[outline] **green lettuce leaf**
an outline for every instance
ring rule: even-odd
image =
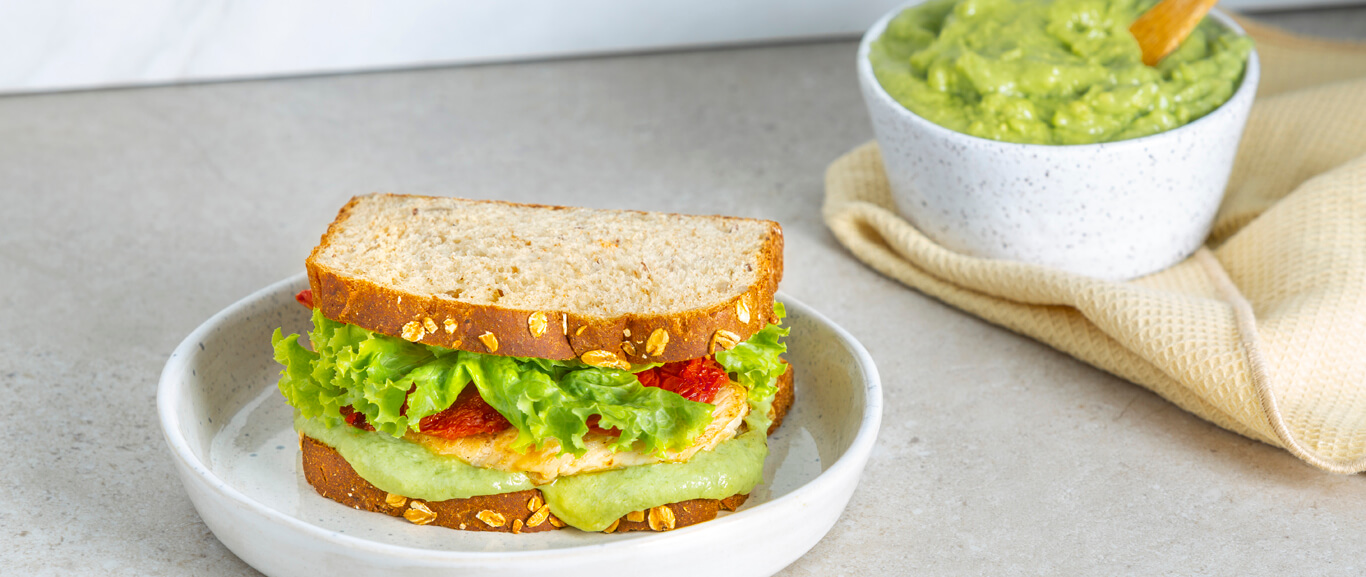
[[[730,373],[735,380],[748,389],[750,400],[757,402],[772,398],[776,393],[777,379],[788,369],[779,356],[787,351],[787,347],[780,339],[788,335],[790,331],[776,323],[771,323],[748,339],[731,349],[716,352],[713,358]],[[774,314],[780,321],[787,315],[783,303],[775,301],[773,307]]]
[[[332,387],[330,379],[320,382],[314,378],[312,371],[319,358],[317,354],[306,349],[297,342],[300,335],[282,336],[282,331],[277,328],[273,334],[274,359],[284,366],[278,386],[289,404],[297,408],[301,414],[309,418],[320,419],[334,425],[340,418],[339,407],[345,405],[339,399],[346,397],[346,390]]]
[[[618,450],[630,450],[638,440],[647,452],[685,448],[711,422],[712,405],[687,400],[673,392],[641,385],[632,372],[593,367],[564,371],[559,380],[519,358],[484,356],[485,378],[475,380],[481,396],[517,428],[519,435],[512,448],[519,449],[533,445],[541,447],[548,438],[558,439],[562,451],[582,455],[586,449],[582,441],[590,416],[599,415],[599,427],[619,429],[621,433],[612,446]]]
[[[328,319],[315,310],[310,337],[317,352],[310,352],[298,343],[299,335],[283,336],[279,329],[272,336],[276,360],[285,366],[278,386],[285,398],[307,418],[322,418],[333,427],[341,421],[340,407],[351,406],[379,431],[398,437],[418,427],[419,420],[448,408],[468,383],[474,383],[482,398],[520,431],[513,448],[544,447],[550,439],[558,440],[561,452],[582,455],[586,450],[582,441],[590,417],[600,416],[599,426],[622,431],[613,448],[624,450],[639,447],[648,452],[686,448],[711,420],[712,405],[690,401],[672,392],[641,385],[632,373],[651,367],[645,364],[627,371],[589,366],[576,360],[560,361],[506,357],[420,345]]]

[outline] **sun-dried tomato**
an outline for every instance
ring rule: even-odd
[[[730,382],[726,370],[710,357],[703,357],[690,360],[670,363],[648,370],[637,373],[637,378],[643,385],[657,387],[677,393],[687,399],[698,402],[709,403],[714,399],[716,393]]]
[[[615,428],[606,429],[598,426],[600,419],[600,415],[592,415],[587,419],[586,424],[590,431],[591,432],[613,436],[620,436],[620,431]]]
[[[347,424],[353,427],[369,431],[375,431],[374,427],[368,423],[364,414],[357,412],[350,406],[342,406],[339,410]]]
[[[474,386],[467,386],[460,394],[452,405],[441,412],[422,418],[419,422],[419,431],[425,434],[450,439],[455,439],[478,434],[503,431],[511,426],[510,422],[484,401]]]
[[[310,309],[315,308],[311,289],[304,289],[295,296],[296,301],[302,305]]]

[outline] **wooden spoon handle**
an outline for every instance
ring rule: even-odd
[[[1140,45],[1143,63],[1153,67],[1163,58],[1176,49],[1215,4],[1219,0],[1162,0],[1138,18],[1129,29]]]

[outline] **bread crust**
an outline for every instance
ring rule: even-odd
[[[784,358],[783,363],[788,366],[787,370],[779,377],[775,397],[771,406],[773,415],[767,434],[771,436],[781,425],[789,412],[795,400],[794,370]]]
[[[406,518],[411,522],[434,525],[461,530],[524,533],[548,531],[559,528],[549,519],[530,526],[536,512],[533,500],[544,503],[544,498],[537,489],[485,496],[439,501],[423,501],[390,494],[369,483],[333,448],[301,433],[300,444],[305,478],[320,495],[353,508]],[[674,529],[714,519],[721,510],[734,511],[747,500],[748,494],[739,494],[723,499],[696,499],[666,505],[675,517]],[[773,422],[768,431],[770,435],[777,429],[790,409],[795,395],[792,368],[779,379],[778,391],[773,404]],[[613,532],[642,531],[652,530],[648,518],[637,522],[623,516]],[[424,507],[436,515],[429,520],[423,513],[409,513],[415,506]],[[503,520],[496,526],[484,519]]]
[[[343,207],[305,263],[315,306],[328,318],[403,339],[405,325],[438,327],[436,331],[424,330],[416,342],[481,353],[562,360],[580,357],[590,351],[606,351],[631,363],[670,362],[693,359],[712,353],[717,331],[727,331],[743,342],[770,322],[772,301],[783,273],[783,235],[779,223],[761,220],[770,227],[760,252],[756,282],[740,295],[715,305],[668,315],[625,315],[607,318],[588,317],[562,310],[533,311],[420,296],[342,274],[318,263],[317,258],[363,197],[356,197]],[[658,328],[667,331],[668,341],[661,354],[649,355],[649,338]],[[529,321],[534,313],[545,315],[544,334],[533,335]],[[561,209],[565,207],[521,204],[516,206]],[[717,216],[721,219],[751,220]],[[500,201],[473,201],[506,204]]]

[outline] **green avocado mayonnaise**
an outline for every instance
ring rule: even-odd
[[[762,481],[763,465],[767,452],[766,432],[768,419],[747,418],[751,430],[706,452],[700,452],[685,463],[661,463],[566,477],[540,488],[553,515],[570,525],[585,531],[601,531],[624,514],[660,505],[702,498],[720,499],[747,492]],[[295,429],[336,449],[360,476],[383,491],[424,500],[435,501],[511,492],[535,488],[524,474],[474,467],[454,457],[436,455],[416,444],[378,433],[345,426],[328,427],[320,420],[295,416]],[[766,417],[770,401],[753,404],[755,410]]]
[[[685,463],[661,463],[559,478],[552,484],[540,487],[553,513],[568,524],[587,531],[601,531],[626,514],[660,505],[696,499],[722,499],[738,494],[747,494],[762,481],[764,461],[767,455],[767,430],[771,421],[768,417],[773,397],[760,401],[751,401],[751,411],[745,420],[749,430],[733,439],[722,443],[713,450],[699,452]]]
[[[1031,144],[1084,144],[1137,138],[1180,127],[1209,113],[1231,98],[1240,83],[1253,42],[1205,19],[1179,48],[1153,68],[1142,64],[1139,46],[1127,27],[1155,0],[932,0],[905,10],[889,22],[883,35],[871,45],[869,57],[874,74],[885,91],[912,112],[946,128],[987,139]]]
[[[764,431],[751,431],[721,444],[714,451],[700,452],[686,463],[661,463],[560,478],[553,483],[540,488],[553,513],[567,524],[586,531],[601,531],[626,514],[660,505],[696,499],[722,499],[741,493],[746,494],[762,481],[764,459],[768,453]]]
[[[320,419],[309,419],[296,414],[294,421],[296,430],[337,450],[363,479],[386,492],[429,501],[438,501],[527,490],[535,487],[525,474],[474,467],[456,458],[436,455],[420,445],[383,434],[347,426],[328,426]]]

